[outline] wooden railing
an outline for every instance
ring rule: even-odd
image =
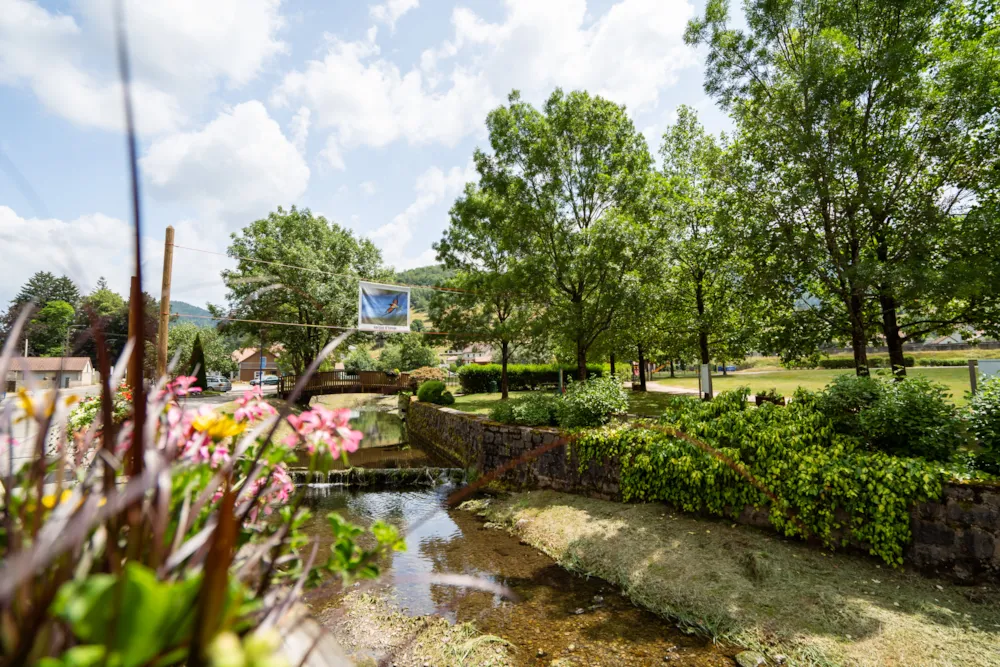
[[[318,372],[311,376],[303,390],[304,395],[316,395],[338,393],[378,393],[391,394],[407,388],[409,384],[409,375],[405,373],[391,376],[381,371],[366,371],[352,372],[341,370]],[[279,379],[278,394],[286,398],[294,388],[299,378],[293,375],[286,375]]]

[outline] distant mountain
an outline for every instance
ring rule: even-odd
[[[209,311],[203,308],[181,301],[171,301],[170,306],[171,313],[175,313],[179,315],[173,322],[189,322],[204,327],[213,327],[217,324],[217,320],[205,319],[202,318],[212,315]],[[192,315],[200,317],[191,317]]]
[[[442,284],[454,275],[454,271],[447,269],[441,265],[435,264],[396,272],[395,281],[401,283],[412,285],[431,286]],[[430,300],[431,290],[426,290],[417,289],[412,291],[411,296],[413,311],[426,311]]]

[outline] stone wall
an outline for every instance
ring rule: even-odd
[[[1000,486],[948,484],[939,501],[917,504],[911,511],[912,542],[905,553],[905,563],[923,571],[970,583],[989,580],[1000,581]],[[531,450],[554,441],[560,435],[557,429],[512,426],[495,423],[484,417],[415,401],[408,406],[407,425],[412,444],[450,458],[453,462],[482,474],[503,466]],[[557,447],[534,460],[504,473],[499,479],[503,484],[516,489],[551,489],[611,500],[620,500],[620,467],[617,461],[608,460],[599,465],[593,464],[581,474],[573,448]],[[766,508],[746,507],[735,521],[771,530]]]
[[[482,474],[497,469],[555,441],[560,435],[558,429],[505,425],[492,422],[484,417],[415,401],[408,406],[406,419],[408,435],[411,445],[427,450]],[[610,500],[620,500],[619,483],[620,468],[616,461],[607,461],[602,464],[590,463],[582,473],[575,451],[571,448],[557,447],[504,472],[497,481],[507,487],[517,489],[550,489]]]

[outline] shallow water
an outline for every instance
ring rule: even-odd
[[[374,591],[391,596],[399,608],[412,615],[436,614],[458,622],[473,621],[481,632],[500,636],[516,645],[517,665],[544,665],[559,664],[572,665],[731,665],[733,652],[685,634],[653,614],[638,609],[606,582],[571,574],[542,553],[502,531],[487,528],[472,513],[444,508],[444,498],[455,488],[446,486],[431,490],[350,492],[342,489],[317,489],[310,499],[315,516],[307,530],[318,538],[325,550],[325,513],[335,510],[349,520],[365,526],[380,518],[407,532],[407,552],[392,554]],[[432,573],[472,575],[510,588],[520,601],[505,600],[494,594],[432,584],[420,577]],[[317,610],[336,602],[336,596],[311,600]]]

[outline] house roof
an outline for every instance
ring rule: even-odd
[[[232,353],[233,362],[240,363],[248,359],[256,354],[259,349],[255,347],[239,349]],[[269,347],[269,352],[273,355],[279,355],[285,348],[280,344],[276,344]]]
[[[91,367],[90,357],[70,357],[66,358],[56,357],[16,357],[11,360],[11,369],[20,371],[37,372],[56,372],[60,371],[77,372],[85,371]]]

